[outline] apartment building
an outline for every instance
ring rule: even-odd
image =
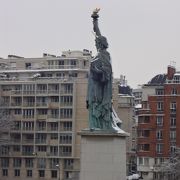
[[[113,88],[113,93],[114,91],[113,98],[113,104],[118,116],[122,122],[121,127],[123,130],[129,133],[129,137],[126,137],[126,145],[127,169],[127,174],[130,174],[131,172],[136,170],[136,124],[135,119],[134,97],[132,94],[132,89],[127,84],[127,82],[124,75],[123,77],[121,74],[120,79],[114,79]]]
[[[42,58],[27,58],[11,55],[6,59],[0,59],[0,93],[4,103],[4,107],[8,108],[11,115],[15,123],[14,129],[9,133],[12,141],[11,146],[1,150],[0,157],[0,179],[7,180],[15,179],[22,180],[30,179],[37,180],[41,179],[45,180],[56,179],[64,180],[69,179],[78,179],[79,172],[80,156],[80,138],[77,134],[78,131],[88,126],[86,105],[85,103],[87,87],[87,80],[90,60],[92,56],[88,50],[78,51],[69,51],[62,52],[62,56],[56,56],[44,53]]]
[[[146,84],[142,87],[142,108],[138,110],[138,126],[137,130],[138,140],[138,146],[137,150],[138,160],[138,170],[142,175],[143,178],[148,180],[153,179],[163,179],[163,175],[160,169],[160,164],[171,156],[174,152],[176,147],[180,147],[180,108],[180,72],[177,72],[174,66],[168,66],[167,73],[159,74],[152,78],[150,82]]]

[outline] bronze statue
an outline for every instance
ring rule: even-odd
[[[90,129],[113,130],[112,103],[112,70],[110,54],[107,51],[108,45],[107,41],[105,37],[101,35],[98,25],[98,20],[99,16],[98,13],[100,9],[96,8],[93,12],[91,16],[93,19],[93,29],[95,33],[95,40],[97,51],[97,55],[92,59],[90,67],[89,81],[88,84],[87,106],[89,110],[89,123]]]

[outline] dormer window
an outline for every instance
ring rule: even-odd
[[[156,95],[164,95],[164,89],[156,89]]]

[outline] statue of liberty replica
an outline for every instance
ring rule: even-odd
[[[93,28],[95,35],[95,43],[97,51],[97,55],[93,58],[90,65],[90,69],[88,85],[87,102],[87,107],[89,111],[89,126],[90,130],[108,130],[113,131],[119,129],[117,125],[118,121],[120,122],[115,112],[112,107],[112,71],[111,60],[109,52],[107,51],[108,45],[108,43],[106,37],[102,36],[100,30],[98,26],[98,20],[99,16],[98,13],[100,9],[96,8],[93,12],[91,16],[93,19]]]
[[[95,35],[95,41],[97,50],[97,54],[91,61],[89,73],[88,87],[87,100],[87,107],[89,111],[89,128],[83,130],[78,134],[81,135],[81,154],[80,161],[81,159],[80,168],[80,180],[100,180],[98,179],[107,180],[126,180],[126,138],[128,135],[125,131],[121,130],[117,123],[121,124],[121,122],[117,116],[112,106],[112,70],[110,54],[107,52],[108,44],[106,38],[102,36],[98,26],[98,22],[99,14],[98,16],[99,9],[95,9],[91,16],[93,20],[93,28]]]

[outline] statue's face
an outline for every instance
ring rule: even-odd
[[[102,37],[98,37],[97,39],[96,37],[95,44],[97,49],[104,49],[108,48],[108,44],[106,38]]]

